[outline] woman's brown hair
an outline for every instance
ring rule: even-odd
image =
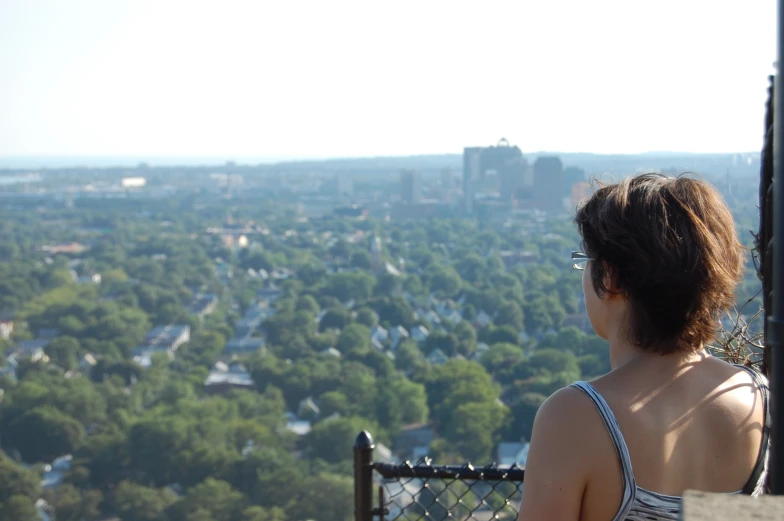
[[[742,276],[744,267],[744,249],[738,240],[732,216],[717,191],[707,182],[686,176],[672,177],[656,174],[646,174],[627,178],[616,184],[600,186],[577,210],[575,221],[583,241],[584,252],[594,261],[590,263],[591,282],[599,297],[604,297],[609,291],[605,283],[609,271],[616,291],[624,296],[630,304],[628,337],[637,346],[664,354],[679,351],[694,351],[717,336],[720,315],[734,304],[736,287]]]

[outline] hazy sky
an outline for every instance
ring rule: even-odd
[[[543,150],[572,152],[625,153],[652,151],[732,152],[760,150],[767,81],[775,59],[775,1],[736,2],[689,0],[516,0],[398,1],[291,0],[221,1],[169,0],[0,0],[0,155],[77,155],[261,157],[323,157],[460,152],[463,146],[489,145],[504,136],[527,152]]]

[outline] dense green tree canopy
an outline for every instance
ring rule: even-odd
[[[384,204],[374,204],[368,217],[353,220],[326,213],[317,218],[295,206],[300,196],[268,172],[246,173],[249,186],[264,178],[277,189],[235,192],[231,200],[217,196],[213,169],[196,174],[142,167],[150,188],[192,182],[174,197],[77,198],[73,209],[33,193],[0,204],[0,319],[13,319],[13,332],[0,345],[10,362],[2,364],[0,423],[4,454],[0,456],[0,518],[35,519],[35,500],[44,498],[55,508],[57,521],[97,520],[116,515],[124,521],[302,521],[344,521],[352,516],[352,444],[360,430],[367,430],[399,460],[410,458],[397,436],[413,423],[431,425],[436,436],[428,451],[438,462],[486,464],[494,460],[498,442],[529,438],[536,411],[549,394],[579,379],[597,377],[609,370],[608,343],[591,332],[581,297],[580,275],[564,260],[580,241],[569,219],[516,214],[506,224],[454,218],[410,220],[380,219]],[[191,338],[175,350],[134,358],[154,326],[189,325]],[[116,182],[128,172],[98,170],[45,175],[59,188]],[[40,464],[27,469],[20,464],[48,463],[69,453],[74,458],[61,486],[42,491]],[[386,180],[357,179],[356,193],[388,194]],[[758,286],[751,267],[740,289],[748,299]],[[195,306],[198,295],[215,295],[217,304],[207,312]],[[32,361],[20,346],[41,345],[45,356]],[[52,246],[80,244],[73,252],[53,253]],[[253,380],[247,385],[210,383],[231,378]],[[379,270],[378,260],[397,269]]]

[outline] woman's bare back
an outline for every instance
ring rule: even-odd
[[[764,417],[762,394],[746,371],[709,356],[702,356],[674,367],[656,361],[625,366],[591,383],[609,405],[619,425],[628,449],[637,487],[664,495],[679,496],[688,488],[716,492],[735,492],[742,489],[751,475],[759,455]],[[595,471],[589,481],[583,499],[582,520],[612,519],[622,501],[623,485],[617,451],[597,413],[591,428],[595,444]],[[603,443],[599,438],[602,431],[606,433]]]

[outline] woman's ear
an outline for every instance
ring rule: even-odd
[[[605,261],[603,261],[604,274],[604,278],[603,282],[605,287],[607,291],[607,296],[611,297],[620,296],[621,293],[617,283],[617,275],[616,270]]]

